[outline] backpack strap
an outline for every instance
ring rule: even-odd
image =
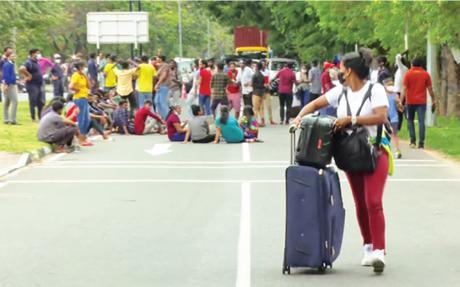
[[[342,97],[345,97],[346,102],[347,106],[347,115],[350,116],[352,115],[351,110],[348,99],[347,94],[347,88],[345,87],[343,87],[342,93],[340,95],[338,101],[338,105],[340,105],[340,100],[341,102]]]
[[[373,84],[370,84],[370,85],[367,91],[359,108],[356,114],[356,116],[359,116],[362,109],[366,101],[369,99],[370,102],[371,100]]]

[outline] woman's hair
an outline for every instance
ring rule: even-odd
[[[246,105],[245,107],[244,105],[243,112],[243,117],[244,115],[247,119],[249,123],[250,122],[252,117],[254,116],[254,112],[251,106],[250,105]]]
[[[361,80],[367,79],[369,75],[372,62],[373,58],[369,49],[361,48],[358,52],[354,52],[348,53],[342,58],[342,62],[345,67],[352,69]]]
[[[192,113],[194,116],[198,116],[201,110],[201,107],[198,105],[192,105],[191,107]]]
[[[229,116],[229,110],[227,106],[221,106],[221,110],[220,108],[221,113],[220,120],[221,124],[226,124],[228,120]]]

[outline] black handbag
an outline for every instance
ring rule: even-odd
[[[371,173],[375,170],[380,151],[380,144],[382,136],[383,125],[379,125],[377,129],[377,135],[375,143],[372,143],[370,134],[367,128],[363,126],[355,126],[350,129],[340,131],[334,134],[334,143],[333,154],[337,167],[347,172],[364,172]],[[371,93],[373,85],[371,84],[363,99],[362,104],[355,115],[358,117],[366,101],[371,99]],[[343,93],[340,97],[339,103],[343,95],[347,104],[347,112],[348,116],[352,115],[347,95],[347,91],[345,87]]]

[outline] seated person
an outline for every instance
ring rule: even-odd
[[[159,126],[157,129],[160,134],[162,133],[162,129],[161,125],[164,124],[163,120],[157,115],[151,111],[152,107],[152,101],[148,100],[144,102],[144,106],[138,110],[135,114],[134,125],[134,130],[136,135],[142,135],[156,132],[154,127]]]
[[[122,100],[119,102],[119,106],[114,112],[114,120],[113,127],[118,134],[129,135],[130,133],[134,133],[133,126],[130,124],[129,119],[128,103],[126,100]]]
[[[67,97],[67,101],[64,107],[64,111],[63,113],[65,118],[75,123],[76,126],[78,126],[78,122],[77,117],[80,111],[78,107],[73,101],[73,97],[70,93]],[[89,140],[86,135],[81,134],[79,129],[77,129],[76,135],[80,145],[87,147],[95,145],[90,141]]]
[[[47,143],[53,145],[53,152],[68,152],[73,151],[72,144],[75,135],[77,131],[76,124],[72,121],[61,117],[63,110],[64,106],[61,101],[56,101],[51,105],[51,109],[40,121],[38,127],[38,131],[37,135],[39,140]]]
[[[214,141],[215,135],[210,133],[208,121],[208,116],[205,116],[201,107],[197,105],[192,105],[191,107],[193,118],[189,122],[189,128],[187,133],[185,137],[184,143],[187,143],[191,135],[191,139],[193,143],[209,143]]]
[[[228,106],[221,106],[221,114],[219,118],[217,118],[215,122],[216,126],[216,134],[214,142],[216,144],[219,142],[221,134],[227,143],[240,143],[244,141],[244,136],[243,132],[238,123],[238,122],[234,116],[229,114]]]
[[[180,105],[178,104],[172,104],[174,105],[170,107],[170,111],[167,116],[166,119],[167,132],[169,140],[174,142],[175,141],[184,141],[188,129],[184,128],[187,123],[188,122],[181,123],[179,116],[182,110]]]
[[[254,115],[254,113],[252,107],[248,105],[244,107],[243,111],[243,115],[240,120],[240,126],[242,129],[244,133],[244,137],[247,142],[252,142],[257,140],[258,136],[258,124],[257,120]]]

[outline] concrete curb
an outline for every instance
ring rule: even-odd
[[[18,161],[15,165],[5,168],[7,169],[0,170],[0,177],[6,176],[7,175],[13,172],[26,166],[35,161],[37,161],[41,159],[52,152],[50,148],[46,146],[41,148],[34,151],[30,152],[23,153],[20,157]]]

